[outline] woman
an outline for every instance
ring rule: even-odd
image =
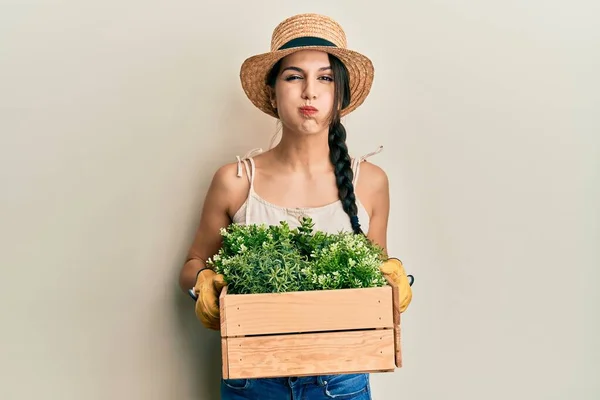
[[[314,14],[303,14],[286,19],[274,29],[270,52],[248,58],[241,67],[241,80],[244,91],[256,107],[282,122],[282,135],[280,143],[272,149],[255,157],[248,157],[222,167],[215,174],[206,198],[197,235],[181,272],[180,285],[184,291],[192,287],[197,299],[196,312],[205,327],[219,329],[218,295],[224,284],[222,276],[207,268],[204,260],[218,252],[221,242],[220,229],[232,223],[248,224],[257,223],[276,224],[285,219],[293,228],[303,216],[311,216],[316,229],[328,232],[349,231],[366,236],[386,250],[389,203],[388,180],[384,170],[374,165],[350,158],[346,144],[346,131],[339,119],[358,107],[367,97],[373,78],[373,66],[368,58],[347,48],[344,30],[330,18]],[[370,399],[369,377],[365,374],[331,376],[242,380],[223,380],[221,387],[222,399]],[[401,312],[409,305],[412,296],[406,275],[400,262],[381,267],[390,284],[399,285],[402,298]]]

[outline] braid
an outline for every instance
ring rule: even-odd
[[[346,143],[346,131],[341,122],[337,121],[330,126],[329,133],[329,137],[330,159],[333,164],[339,196],[344,210],[350,218],[353,230],[355,234],[363,234],[357,217],[358,209],[356,203],[356,197],[353,182],[353,173]]]

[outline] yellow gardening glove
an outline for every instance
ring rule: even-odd
[[[215,273],[213,270],[207,269],[200,272],[197,276],[197,280],[193,290],[197,298],[195,308],[195,313],[205,327],[211,329],[216,330],[220,330],[220,316],[218,299],[222,290],[226,285],[223,275]]]
[[[412,299],[412,292],[411,287],[412,281],[410,281],[400,260],[396,258],[389,258],[381,264],[379,268],[382,273],[390,285],[398,288],[399,296],[399,311],[400,313],[404,312],[409,305]]]

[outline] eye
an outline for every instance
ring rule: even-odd
[[[292,81],[298,79],[302,79],[302,77],[298,75],[290,75],[284,78],[285,81]]]
[[[318,79],[320,79],[331,82],[333,82],[333,78],[329,76],[323,76]]]

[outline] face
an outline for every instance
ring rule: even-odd
[[[328,130],[330,117],[334,99],[334,82],[328,54],[320,51],[305,50],[288,55],[283,59],[271,99],[273,106],[277,108],[278,114],[284,126],[295,132],[303,134],[315,134]]]

